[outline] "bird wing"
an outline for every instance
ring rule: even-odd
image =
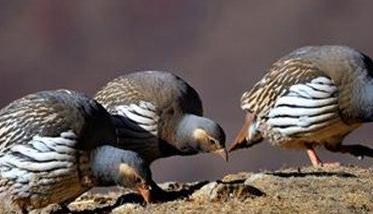
[[[19,144],[27,144],[35,135],[50,136],[57,136],[61,133],[70,129],[78,130],[81,124],[84,119],[79,117],[75,112],[69,112],[70,108],[66,107],[64,104],[58,103],[51,100],[46,100],[40,97],[31,95],[29,96],[15,101],[0,111],[0,152],[4,152],[8,150],[13,146]],[[68,114],[71,117],[67,117]]]
[[[120,77],[110,82],[96,94],[95,99],[102,105],[113,115],[114,121],[119,136],[120,146],[126,149],[129,149],[139,153],[145,159],[149,162],[160,157],[164,157],[181,153],[171,142],[166,142],[160,135],[164,132],[173,128],[175,124],[171,124],[172,120],[170,119],[185,112],[202,115],[202,104],[196,91],[191,87],[183,82],[179,84],[175,87],[170,83],[161,79],[150,76],[142,78],[130,74],[125,76]],[[176,83],[181,79],[175,79]],[[145,76],[150,73],[144,73]]]
[[[0,187],[8,186],[12,186],[13,190],[15,194],[23,194],[22,196],[27,197],[25,194],[32,194],[52,189],[57,193],[59,191],[65,192],[70,191],[74,192],[77,191],[70,183],[77,179],[76,175],[87,175],[89,167],[88,164],[88,157],[76,149],[76,145],[78,142],[78,138],[76,134],[70,130],[55,137],[35,136],[25,144],[17,144],[12,146],[7,152],[0,154],[0,166],[1,182]],[[25,184],[25,186],[16,186],[11,184]],[[30,192],[30,187],[34,192]],[[22,187],[27,187],[26,189]]]
[[[273,129],[284,135],[301,135],[324,127],[334,122],[339,118],[338,99],[338,89],[331,78],[329,77],[312,62],[302,59],[282,59],[275,63],[261,81],[256,84],[253,89],[243,95],[241,99],[241,108],[255,114]]]
[[[96,105],[96,103],[84,96],[78,94],[72,95],[60,90],[56,91],[46,91],[28,95],[24,97],[14,101],[4,108],[0,110],[0,152],[5,152],[15,145],[20,144],[26,144],[36,135],[48,137],[57,137],[62,133],[72,129],[79,137],[79,143],[78,147],[84,150],[90,149],[94,146],[98,145],[98,142],[113,140],[115,134],[110,119],[110,115],[100,106]]]
[[[133,103],[128,105],[120,105],[115,108],[116,110],[113,115],[113,119],[117,132],[117,137],[119,138],[119,142],[123,148],[135,151],[140,153],[146,160],[150,162],[155,159],[160,155],[159,147],[158,130],[158,123],[159,117],[157,113],[154,105],[149,102],[142,101],[137,104]]]
[[[44,171],[62,169],[68,169],[70,163],[74,163],[76,159],[75,155],[77,150],[75,148],[77,141],[76,135],[72,131],[61,133],[61,136],[56,137],[34,136],[30,141],[25,144],[18,144],[13,146],[5,153],[0,157],[2,168],[2,176],[14,174],[14,171],[21,170],[26,170],[35,172],[37,171],[41,172]],[[8,168],[7,172],[4,171],[4,167]]]
[[[158,134],[158,123],[159,117],[157,114],[155,106],[149,102],[140,101],[138,104],[133,103],[128,105],[122,105],[116,106],[116,111],[114,114],[119,116],[116,125],[120,129],[118,129],[117,133],[121,137],[132,139],[147,139],[156,137]]]

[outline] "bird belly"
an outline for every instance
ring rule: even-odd
[[[301,149],[305,148],[308,144],[317,145],[325,145],[334,146],[339,144],[343,141],[344,137],[352,131],[360,126],[362,124],[346,124],[340,119],[337,120],[333,121],[329,124],[317,130],[296,135],[288,136],[283,136],[279,137],[279,135],[275,136],[269,136],[269,140],[272,145],[280,146],[280,147],[288,149]]]

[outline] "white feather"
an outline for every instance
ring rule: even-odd
[[[336,97],[332,97],[324,99],[309,99],[301,97],[289,96],[282,96],[284,97],[280,97],[276,102],[275,106],[284,105],[302,106],[305,107],[315,107],[328,105],[337,102],[337,98]]]
[[[289,89],[290,92],[294,92],[300,95],[301,96],[309,98],[326,98],[330,96],[330,93],[323,92],[315,90],[312,88],[304,84],[298,84],[291,86]]]
[[[284,115],[292,116],[294,117],[299,116],[297,117],[306,116],[310,116],[324,113],[334,111],[338,108],[337,104],[332,104],[334,105],[322,106],[324,107],[310,108],[294,107],[282,106],[276,107],[269,112],[268,117],[274,117]]]
[[[116,124],[119,128],[118,132],[121,135],[127,135],[142,138],[148,138],[157,135],[158,127],[158,121],[159,117],[155,111],[156,107],[151,103],[142,101],[137,104],[123,105],[116,107],[117,114],[122,116],[121,121],[122,124]]]
[[[8,151],[0,157],[0,173],[1,177],[22,182],[31,181],[34,173],[44,172],[48,172],[51,174],[57,174],[72,170],[76,164],[77,159],[75,155],[77,150],[75,149],[77,142],[77,137],[72,131],[63,133],[57,137],[52,137],[36,136],[26,144],[21,144],[15,145]],[[64,137],[69,137],[68,139]]]
[[[290,87],[287,93],[286,93],[277,100],[273,108],[269,111],[267,123],[276,130],[285,135],[289,135],[298,134],[303,132],[307,132],[324,127],[332,120],[336,118],[338,113],[338,98],[336,94],[337,88],[330,79],[323,77],[317,77],[309,83],[302,83],[296,84]]]
[[[311,79],[311,83],[319,83],[323,84],[334,85],[333,81],[331,79],[324,76],[321,76],[316,78],[312,80]]]
[[[326,122],[316,124],[308,127],[293,126],[285,128],[274,128],[278,131],[284,135],[292,135],[301,133],[308,132],[319,129],[326,126],[332,122],[330,121],[324,121]]]
[[[130,119],[138,123],[144,123],[142,124],[152,123],[155,121],[153,120],[148,118],[142,115],[143,112],[138,112],[134,113],[133,111],[134,110],[129,107],[131,106],[118,106],[117,109],[117,111],[121,113],[120,115],[124,116],[124,115],[128,117]],[[141,114],[137,114],[138,113],[139,113]]]

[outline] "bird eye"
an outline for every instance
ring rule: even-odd
[[[142,181],[142,179],[138,177],[135,178],[135,183],[141,183]]]
[[[213,139],[209,139],[210,144],[215,144],[215,140]]]

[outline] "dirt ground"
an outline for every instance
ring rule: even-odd
[[[117,190],[104,193],[100,190],[88,192],[69,205],[70,213],[173,213],[252,213],[373,213],[373,169],[362,168],[354,166],[339,166],[333,167],[315,168],[311,167],[295,169],[282,169],[274,172],[266,171],[255,173],[244,172],[225,176],[221,180],[213,182],[199,182],[184,184],[171,182],[160,185],[174,195],[173,199],[167,202],[145,205],[139,196],[133,193],[129,193],[125,190]]]

